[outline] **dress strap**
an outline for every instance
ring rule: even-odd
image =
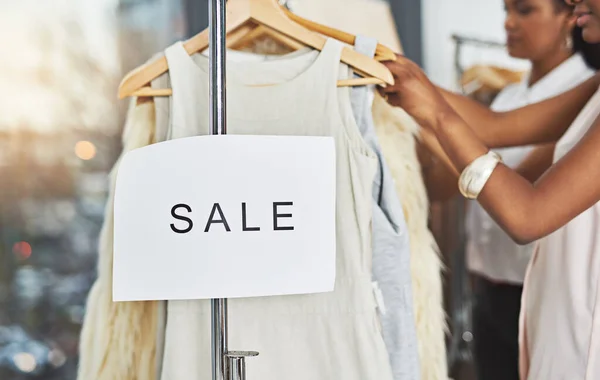
[[[195,109],[197,102],[203,99],[202,92],[206,90],[197,80],[197,70],[192,58],[188,54],[184,47],[182,42],[178,42],[165,49],[165,55],[169,67],[169,71],[172,93],[169,129],[167,135],[167,140],[184,137],[189,137],[197,134],[198,126],[202,124],[198,114]]]
[[[318,55],[317,60],[311,68],[311,74],[305,77],[305,80],[315,83],[325,83],[328,89],[336,90],[337,82],[340,77],[340,61],[344,44],[341,42],[332,38],[328,38],[322,50]],[[332,70],[332,66],[335,68]]]

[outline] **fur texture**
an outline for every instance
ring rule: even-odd
[[[110,174],[110,193],[105,212],[105,220],[100,237],[98,272],[98,278],[92,288],[88,298],[86,313],[80,340],[80,359],[78,380],[153,380],[155,376],[155,356],[157,316],[157,305],[153,302],[132,302],[112,303],[113,223],[113,199],[119,160]],[[135,106],[137,101],[133,100],[130,107],[123,136],[123,154],[133,149],[148,145],[151,141],[154,121],[154,107],[152,101]]]
[[[447,378],[447,364],[445,340],[445,333],[447,329],[443,300],[441,269],[442,265],[437,245],[428,227],[428,211],[429,206],[425,187],[415,149],[415,138],[418,134],[419,128],[415,121],[402,110],[388,105],[380,96],[376,95],[373,105],[373,115],[377,133],[386,159],[396,183],[396,189],[402,203],[409,232],[411,249],[411,268],[414,310],[416,322],[422,380],[438,380]]]

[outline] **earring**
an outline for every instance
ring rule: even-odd
[[[565,44],[565,48],[568,50],[572,50],[573,48],[573,39],[570,35],[566,37]]]

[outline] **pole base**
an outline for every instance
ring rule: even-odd
[[[246,380],[246,370],[245,359],[249,357],[255,357],[259,355],[259,352],[249,351],[232,351],[226,353],[226,357],[228,361],[229,376],[229,380]]]

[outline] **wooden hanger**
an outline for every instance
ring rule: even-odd
[[[304,18],[292,12],[284,6],[280,5],[281,9],[289,18],[308,29],[321,34],[335,39],[350,45],[355,45],[356,36],[346,32],[326,26]],[[237,41],[227,46],[230,46],[235,49],[244,47],[257,37],[268,36],[284,46],[293,50],[297,50],[304,46],[298,43],[291,43],[287,40],[282,39],[283,36],[272,30],[262,25],[258,25],[253,31]],[[388,47],[381,44],[377,44],[375,55],[375,59],[379,61],[392,61],[396,59],[396,54]]]
[[[255,30],[257,25],[253,23],[248,22],[227,35],[226,43],[227,47],[231,47],[232,45],[236,44],[248,34]]]
[[[292,39],[317,50],[322,50],[327,40],[318,34],[309,30],[288,18],[279,5],[276,0],[228,0],[227,5],[227,16],[226,31],[227,35],[248,23],[252,22],[266,26]],[[121,99],[130,96],[167,96],[168,89],[157,90],[145,87],[153,80],[168,71],[168,63],[164,56],[134,70],[125,76],[119,87],[118,95]],[[345,86],[372,84],[394,84],[394,79],[389,70],[383,64],[344,46],[341,57],[341,61],[352,67],[356,73],[365,78],[351,79],[338,82],[338,85]],[[190,55],[202,51],[208,47],[209,41],[209,31],[207,29],[185,42],[183,46]]]
[[[306,46],[301,43],[296,41],[264,25],[255,25],[255,26],[238,39],[230,42],[230,38],[229,35],[226,41],[227,47],[238,50],[248,45],[253,41],[264,36],[268,36],[268,37],[293,51],[301,49]]]
[[[281,6],[282,10],[289,18],[308,29],[351,45],[355,45],[356,36],[349,33],[320,24],[306,19],[299,16],[283,6]],[[396,55],[393,50],[386,46],[381,44],[377,44],[375,56],[375,59],[379,61],[392,61],[396,60]]]

